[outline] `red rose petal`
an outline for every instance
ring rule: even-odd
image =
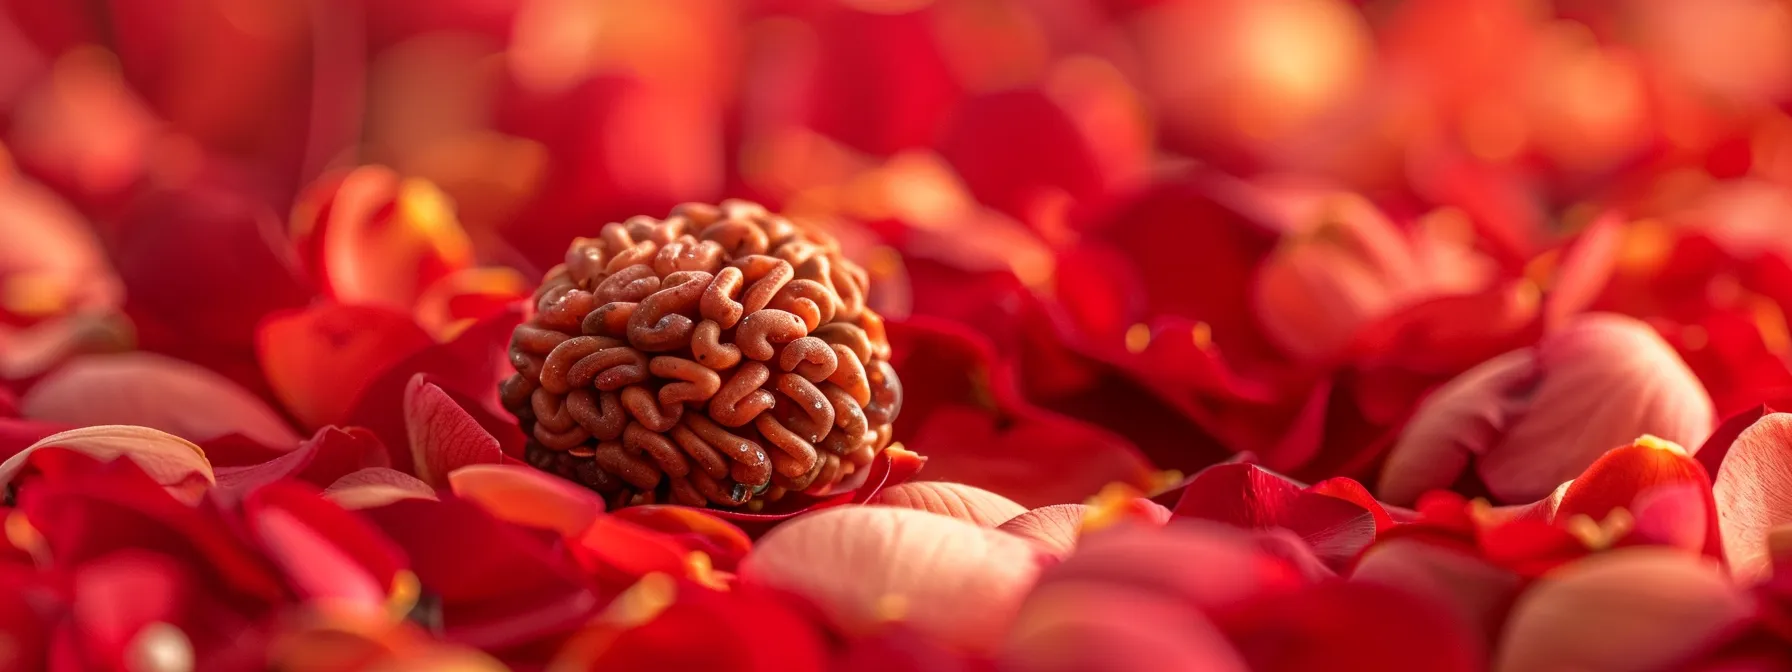
[[[389,466],[387,448],[370,432],[361,428],[340,429],[326,426],[310,439],[300,443],[299,447],[265,462],[244,466],[216,467],[219,496],[233,501],[262,486],[284,479],[298,479],[319,487],[327,487],[348,475],[362,469]]]
[[[1343,664],[1377,670],[1481,670],[1485,656],[1472,625],[1445,604],[1420,595],[1368,583],[1323,582],[1295,592],[1268,597],[1235,618],[1224,621],[1225,628],[1254,670],[1308,670]]]
[[[318,494],[315,489],[289,482],[281,482],[256,491],[243,502],[243,513],[251,532],[303,599],[323,601],[375,614],[386,613],[393,591],[400,589],[394,583],[406,563],[401,551],[367,521],[349,513]]]
[[[498,440],[489,433],[439,386],[432,383],[422,374],[418,374],[407,389],[404,398],[405,420],[408,429],[410,452],[416,472],[420,479],[437,487],[447,487],[449,473],[466,465],[503,463],[507,460]]]
[[[356,398],[379,373],[434,342],[407,314],[382,307],[327,303],[301,310],[270,314],[259,327],[256,342],[260,363],[276,395],[299,420],[310,428],[345,423]]]

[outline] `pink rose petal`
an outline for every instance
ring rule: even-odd
[[[1074,584],[1044,586],[1028,598],[1002,651],[1003,669],[1025,672],[1154,672],[1162,670],[1200,670],[1218,672],[1243,672],[1250,669],[1226,638],[1197,608],[1168,596],[1123,587]]]
[[[837,508],[802,516],[768,533],[741,565],[741,580],[788,590],[812,600],[844,629],[864,629],[886,620],[900,620],[925,634],[968,649],[989,651],[1001,641],[1039,570],[1040,554],[1024,540],[956,519],[922,511],[889,507],[865,506]]]
[[[115,425],[104,425],[75,429],[48,436],[0,463],[0,488],[10,485],[23,474],[33,453],[44,448],[56,448],[73,451],[104,461],[126,457],[139,466],[147,475],[177,498],[188,503],[198,502],[215,482],[215,475],[200,449],[195,445],[179,437],[146,427]]]
[[[322,493],[324,497],[330,499],[346,509],[364,509],[377,507],[406,499],[418,499],[437,500],[436,492],[429,485],[410,475],[388,468],[375,468],[364,469],[348,474],[337,480]]]
[[[1075,550],[1088,506],[1080,504],[1058,504],[1034,509],[1021,514],[999,525],[996,529],[1012,534],[1027,540],[1043,551],[1057,557],[1065,557]]]
[[[1674,549],[1632,548],[1595,555],[1557,570],[1527,591],[1514,607],[1494,666],[1495,671],[1594,669],[1614,672],[1677,669],[1745,626],[1753,608],[1745,594],[1713,563]]]
[[[108,355],[93,355],[74,360],[43,379],[27,393],[20,406],[28,418],[79,425],[127,424],[154,428],[198,442],[233,433],[270,447],[294,447],[301,438],[266,404],[236,384],[198,365],[156,354],[139,352]]]
[[[1713,491],[1725,554],[1734,573],[1744,579],[1761,576],[1770,566],[1768,534],[1772,528],[1792,521],[1792,413],[1769,413],[1738,434],[1717,470]]]
[[[965,484],[931,481],[921,481],[902,484],[883,490],[865,503],[916,509],[953,517],[985,527],[993,528],[1025,512],[1025,508],[1009,499],[995,493]]]

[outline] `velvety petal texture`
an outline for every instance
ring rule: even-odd
[[[212,467],[199,447],[179,437],[145,427],[118,425],[82,427],[46,437],[0,463],[0,487],[14,486],[32,470],[32,458],[39,450],[54,449],[73,451],[103,461],[126,458],[137,464],[148,476],[178,498],[187,502],[197,502],[216,480]]]
[[[998,494],[963,484],[925,481],[901,484],[881,491],[865,503],[916,509],[953,517],[985,527],[996,527],[1025,512],[1025,508]]]
[[[1648,433],[1687,447],[1700,445],[1716,424],[1711,398],[1681,360],[1649,326],[1632,318],[1610,314],[1587,314],[1575,318],[1534,347],[1500,356],[1464,373],[1424,401],[1390,453],[1376,490],[1382,497],[1395,504],[1413,501],[1424,491],[1449,486],[1473,462],[1475,476],[1503,503],[1538,499],[1577,474],[1605,452]]]
[[[80,425],[130,424],[159,429],[193,441],[203,441],[233,433],[271,448],[283,449],[298,445],[299,435],[262,401],[229,380],[205,368],[184,361],[145,352],[91,356],[70,363],[34,386],[21,402],[22,412],[29,418]]]
[[[1672,668],[1719,646],[1745,626],[1751,610],[1749,600],[1713,563],[1676,551],[1661,549],[1626,549],[1590,558],[1554,573],[1526,592],[1515,605],[1494,665],[1495,670],[1596,669],[1620,671]]]
[[[885,621],[901,621],[934,638],[976,650],[990,651],[997,647],[1014,618],[1040,567],[1040,553],[1024,540],[943,515],[903,508],[869,506],[826,510],[799,518],[767,534],[741,567],[741,580],[788,590],[812,600],[842,627],[861,631]]]
[[[1769,532],[1775,527],[1792,521],[1792,414],[1771,412],[1741,431],[1730,445],[1717,472],[1713,491],[1725,555],[1733,571],[1741,578],[1760,577],[1769,567]]]

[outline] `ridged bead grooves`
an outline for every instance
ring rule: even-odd
[[[604,226],[598,237],[574,239],[563,264],[552,268],[535,294],[533,313],[514,331],[508,354],[517,373],[501,383],[501,398],[528,435],[527,461],[603,493],[616,506],[653,502],[749,509],[795,492],[823,493],[871,462],[891,441],[891,424],[901,409],[902,388],[891,366],[882,319],[865,305],[869,281],[864,270],[844,257],[835,241],[745,201],[677,206],[666,219],[638,217]]]

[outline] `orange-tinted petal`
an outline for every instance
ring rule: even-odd
[[[29,322],[80,308],[114,307],[119,299],[120,283],[112,273],[99,242],[77,212],[49,190],[0,166],[0,316]]]
[[[79,425],[131,424],[154,428],[198,442],[234,433],[274,449],[285,450],[296,446],[301,438],[266,404],[239,386],[209,370],[184,361],[150,353],[138,352],[110,355],[94,355],[72,361],[37,384],[26,395],[21,404],[25,417]]]
[[[472,464],[450,471],[446,477],[448,486],[456,496],[478,503],[496,517],[515,523],[552,530],[569,537],[581,534],[604,510],[604,503],[594,492],[528,466],[496,464]]]
[[[1646,436],[1629,445],[1609,451],[1569,484],[1554,514],[1554,519],[1564,521],[1583,514],[1594,521],[1602,521],[1615,509],[1622,508],[1637,516],[1639,499],[1658,488],[1688,486],[1696,493],[1710,493],[1711,482],[1703,467],[1677,444]],[[1666,533],[1670,539],[1690,536],[1658,528],[1662,525],[1695,525],[1699,531],[1715,528],[1715,504],[1705,503],[1702,514],[1682,521],[1678,515],[1658,517],[1652,521],[1652,533]],[[1703,550],[1706,546],[1705,534],[1700,534],[1690,540],[1692,550]],[[1720,551],[1714,544],[1711,549],[1715,556]],[[1666,508],[1656,513],[1667,514]]]
[[[272,390],[299,421],[312,428],[345,423],[355,400],[371,380],[386,368],[430,345],[434,341],[405,313],[378,306],[325,303],[301,310],[270,314],[257,330],[257,354]]]
[[[994,528],[1027,511],[1024,507],[998,494],[964,484],[933,481],[919,481],[901,484],[881,491],[865,503],[916,509],[953,517],[985,527]]]
[[[295,206],[295,237],[309,267],[324,283],[329,294],[342,302],[373,304],[408,311],[430,284],[472,263],[472,244],[458,222],[449,199],[427,180],[404,178],[382,166],[365,166],[320,180]]]
[[[704,510],[681,506],[659,505],[625,507],[612,513],[613,517],[671,536],[688,549],[702,552],[707,555],[714,569],[733,572],[738,564],[752,549],[752,541],[740,528]]]
[[[10,485],[22,476],[33,453],[43,448],[57,448],[75,451],[106,462],[125,456],[132,460],[151,478],[177,498],[188,503],[197,502],[215,481],[212,468],[196,445],[179,437],[146,427],[112,425],[84,427],[46,437],[0,464],[0,486]]]
[[[854,632],[873,628],[881,621],[900,620],[926,634],[958,646],[988,652],[1002,639],[1039,570],[1040,555],[1030,544],[1016,537],[945,516],[908,509],[866,506],[837,508],[802,516],[768,533],[741,566],[741,580],[789,590],[810,599],[842,627]]]
[[[417,323],[440,340],[446,340],[469,322],[481,320],[501,314],[511,305],[530,296],[530,288],[521,273],[506,267],[482,267],[463,269],[443,277],[427,287],[417,301],[414,315]]]
[[[1514,607],[1493,669],[1512,672],[1551,669],[1646,670],[1675,669],[1719,644],[1746,624],[1752,609],[1747,597],[1713,563],[1677,551],[1654,548],[1620,549],[1586,559],[1554,572],[1525,593]]]
[[[323,496],[349,510],[379,507],[402,499],[437,499],[435,491],[427,484],[408,474],[387,468],[374,467],[359,470],[339,478],[323,492]]]

